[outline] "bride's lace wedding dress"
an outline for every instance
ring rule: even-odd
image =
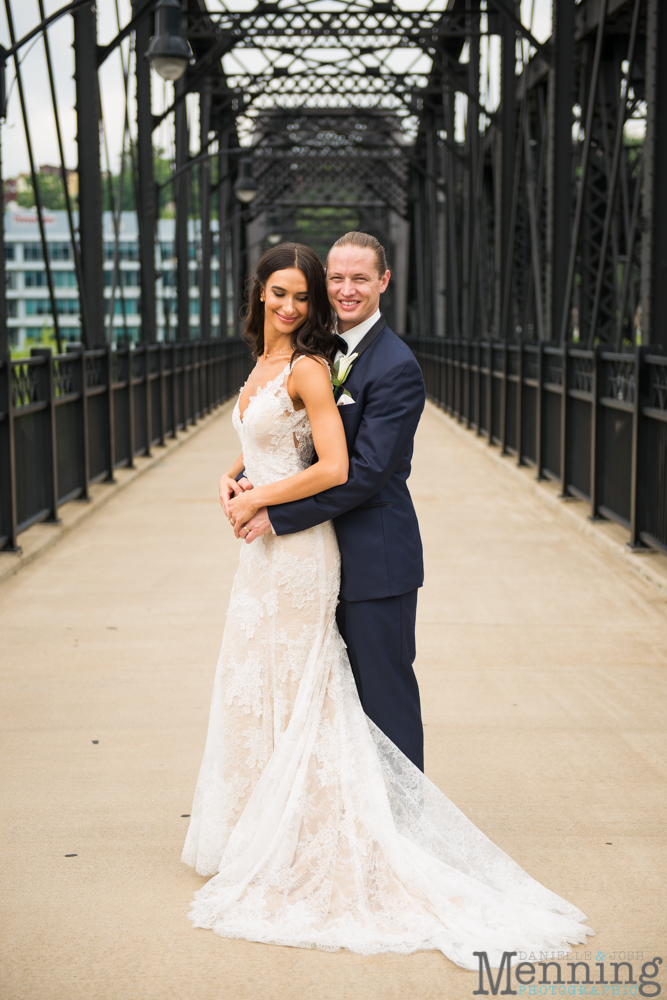
[[[224,937],[331,950],[343,948],[362,954],[438,949],[465,969],[479,968],[473,951],[486,951],[491,964],[498,964],[504,951],[565,951],[592,933],[580,911],[535,881],[469,821],[364,715],[335,617],[341,560],[332,523],[328,522],[302,532],[284,536],[265,535],[241,548],[215,681],[208,735],[182,859],[201,874],[214,876],[196,895],[190,916],[196,927],[209,928]],[[233,417],[250,481],[261,486],[293,475],[309,466],[314,449],[306,410],[295,411],[286,389],[289,366],[250,399],[242,422],[237,402]]]

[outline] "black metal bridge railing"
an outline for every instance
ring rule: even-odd
[[[632,547],[650,546],[667,553],[667,357],[639,347],[632,353],[620,353],[599,348],[592,350],[535,343],[476,342],[438,338],[405,338],[421,364],[429,398],[506,453],[516,456],[520,465],[534,465],[538,477],[559,481],[562,496],[577,496],[590,504],[592,518],[610,518],[628,529]]]
[[[30,359],[0,360],[0,549],[16,550],[18,534],[38,521],[58,521],[58,508],[71,499],[87,500],[90,483],[102,481],[112,482],[115,468],[132,467],[135,455],[149,455],[152,446],[165,444],[165,439],[192,424],[234,394],[245,379],[253,363],[246,346],[236,339],[149,344],[131,348],[80,350],[54,356],[49,349],[34,349]]]

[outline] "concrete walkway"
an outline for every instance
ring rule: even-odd
[[[210,692],[238,546],[216,502],[217,477],[238,451],[228,408],[189,442],[159,462],[43,555],[0,586],[2,754],[2,1000],[383,1000],[471,998],[478,980],[435,953],[367,958],[222,940],[209,932],[192,930],[186,916],[191,895],[204,881],[179,861],[206,730]],[[484,455],[472,437],[429,408],[420,425],[412,484],[427,554],[427,580],[419,606],[418,663],[426,726],[427,774],[492,838],[538,879],[582,908],[598,933],[589,946],[589,963],[600,950],[613,962],[620,952],[644,953],[635,967],[666,950],[664,883],[665,838],[667,601],[610,554],[601,550]]]

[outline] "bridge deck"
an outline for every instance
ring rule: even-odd
[[[205,881],[178,862],[205,735],[209,696],[238,549],[216,503],[216,480],[238,449],[227,411],[0,589],[0,631],[3,649],[4,768],[3,901],[5,936],[1,995],[8,1000],[357,1000],[472,997],[477,978],[452,966],[440,954],[363,958],[227,941],[191,928],[185,916],[192,892]],[[663,597],[578,533],[483,456],[471,440],[430,409],[420,425],[412,484],[427,552],[427,581],[419,605],[418,666],[424,706],[428,773],[485,832],[539,879],[584,909],[597,932],[588,955],[643,951],[643,962],[664,952],[665,914],[659,903],[666,823],[658,813],[665,792],[664,677],[667,660],[667,605]]]

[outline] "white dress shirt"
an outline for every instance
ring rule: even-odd
[[[341,358],[353,354],[363,338],[381,317],[381,312],[379,307],[373,315],[352,328],[346,332],[339,335],[346,341],[348,348],[347,355],[343,355],[341,351],[337,351],[334,361],[338,361]]]

